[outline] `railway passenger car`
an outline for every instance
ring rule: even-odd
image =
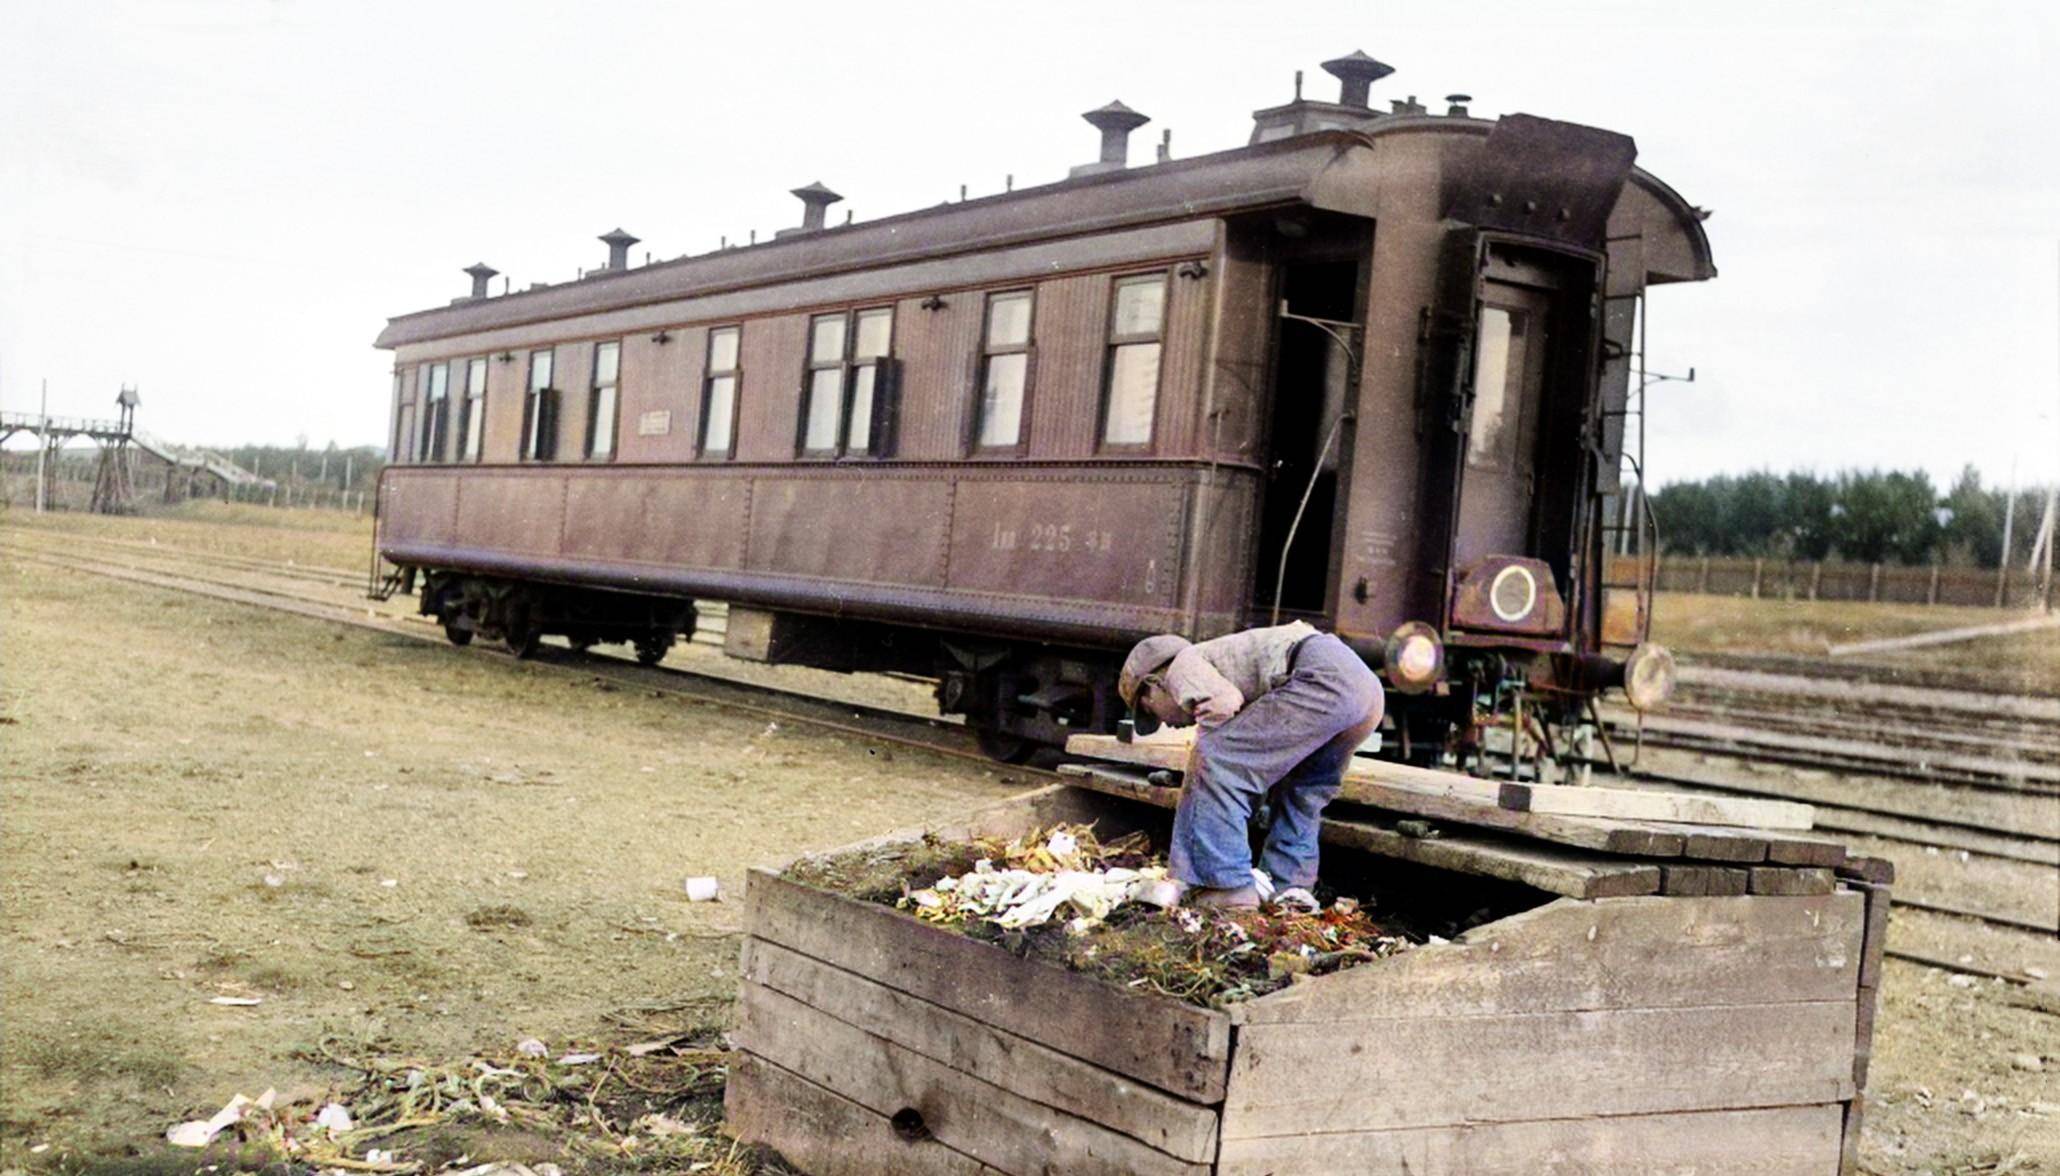
[[[1103,134],[1101,156],[1063,181],[858,224],[826,224],[834,191],[803,187],[804,223],[763,243],[634,266],[622,231],[609,234],[610,264],[575,281],[493,296],[478,265],[471,296],[391,320],[376,343],[394,352],[393,463],[381,477],[376,546],[457,643],[481,632],[526,652],[541,634],[632,642],[652,660],[693,624],[695,602],[728,602],[730,652],[763,660],[934,675],[944,710],[965,715],[997,755],[1116,725],[1115,668],[1132,641],[1158,631],[1201,637],[1294,617],[1334,630],[1382,673],[1392,692],[1387,746],[1420,760],[1460,751],[1483,720],[1515,710],[1572,722],[1595,692],[1626,683],[1642,705],[1665,689],[1670,663],[1646,638],[1648,585],[1604,581],[1605,498],[1617,488],[1634,313],[1648,286],[1714,276],[1702,213],[1640,167],[1625,135],[1521,114],[1490,120],[1401,100],[1377,112],[1367,91],[1390,67],[1358,53],[1326,63],[1342,92],[1259,110],[1246,147],[1128,167],[1127,136],[1147,119],[1116,102],[1085,116]]]

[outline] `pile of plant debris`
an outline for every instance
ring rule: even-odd
[[[1321,975],[1394,954],[1428,938],[1398,924],[1374,920],[1360,900],[1343,895],[1312,914],[1270,904],[1255,911],[1167,907],[1166,867],[1140,832],[1102,843],[1089,825],[1059,825],[1015,838],[949,842],[934,837],[800,861],[786,875],[805,884],[904,909],[929,922],[1005,947],[1020,956],[1055,963],[1118,985],[1217,1007],[1273,992],[1304,976]]]
[[[631,1044],[551,1049],[536,1039],[523,1040],[507,1053],[443,1061],[385,1053],[375,1043],[355,1047],[327,1037],[303,1056],[344,1068],[354,1077],[323,1098],[278,1099],[271,1090],[254,1100],[239,1094],[210,1119],[176,1125],[166,1135],[173,1145],[208,1149],[198,1158],[215,1159],[228,1152],[241,1164],[262,1156],[294,1172],[462,1173],[466,1176],[515,1173],[657,1171],[729,1176],[792,1171],[763,1149],[741,1145],[721,1133],[722,1095],[729,1057],[711,1023],[699,1023]],[[495,1150],[524,1155],[529,1162],[478,1162]],[[533,1159],[538,1151],[557,1156],[558,1164]]]

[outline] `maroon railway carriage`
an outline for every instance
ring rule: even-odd
[[[1130,642],[1157,631],[1204,637],[1292,616],[1335,630],[1383,673],[1399,703],[1388,743],[1423,758],[1519,697],[1558,719],[1631,673],[1638,702],[1666,682],[1664,654],[1641,654],[1649,601],[1642,585],[1604,583],[1605,501],[1617,488],[1633,318],[1646,286],[1714,275],[1700,212],[1638,167],[1626,136],[1529,116],[1432,115],[1412,101],[1374,112],[1365,89],[1388,68],[1359,54],[1325,65],[1345,83],[1339,103],[1302,100],[1260,112],[1248,147],[1128,168],[1124,137],[1144,119],[1116,103],[1087,116],[1104,134],[1102,158],[1062,182],[865,223],[824,227],[828,189],[807,187],[804,225],[764,244],[631,267],[626,233],[610,233],[611,264],[575,282],[489,297],[480,265],[471,298],[391,320],[377,344],[395,351],[394,463],[381,477],[377,547],[460,644],[479,631],[526,651],[546,632],[584,643],[627,639],[653,660],[694,620],[694,602],[728,602],[730,652],[766,660],[936,675],[944,709],[967,716],[998,754],[1116,725],[1114,670]]]

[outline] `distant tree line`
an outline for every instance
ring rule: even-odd
[[[1810,560],[1841,559],[1859,562],[1997,567],[2002,556],[2007,492],[1983,486],[1979,472],[1969,465],[1948,492],[1940,493],[1924,471],[1846,471],[1834,475],[1758,472],[1670,484],[1650,496],[1665,553]],[[2011,561],[2021,565],[2029,556],[2048,496],[2045,487],[2018,490],[2011,540]]]
[[[262,477],[299,488],[370,492],[375,488],[377,477],[387,458],[383,447],[370,445],[342,448],[332,442],[321,448],[311,448],[303,437],[296,446],[254,445],[203,447]]]

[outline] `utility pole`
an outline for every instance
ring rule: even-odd
[[[2014,455],[2006,493],[2006,507],[1995,599],[1995,607],[2002,607],[2006,597],[2010,562],[2012,558],[2012,545],[2016,488],[2017,463]]]
[[[46,511],[46,492],[45,469],[49,440],[49,418],[47,408],[47,376],[42,381],[39,414],[41,423],[38,433],[38,456],[36,472],[35,512],[40,515]]]

